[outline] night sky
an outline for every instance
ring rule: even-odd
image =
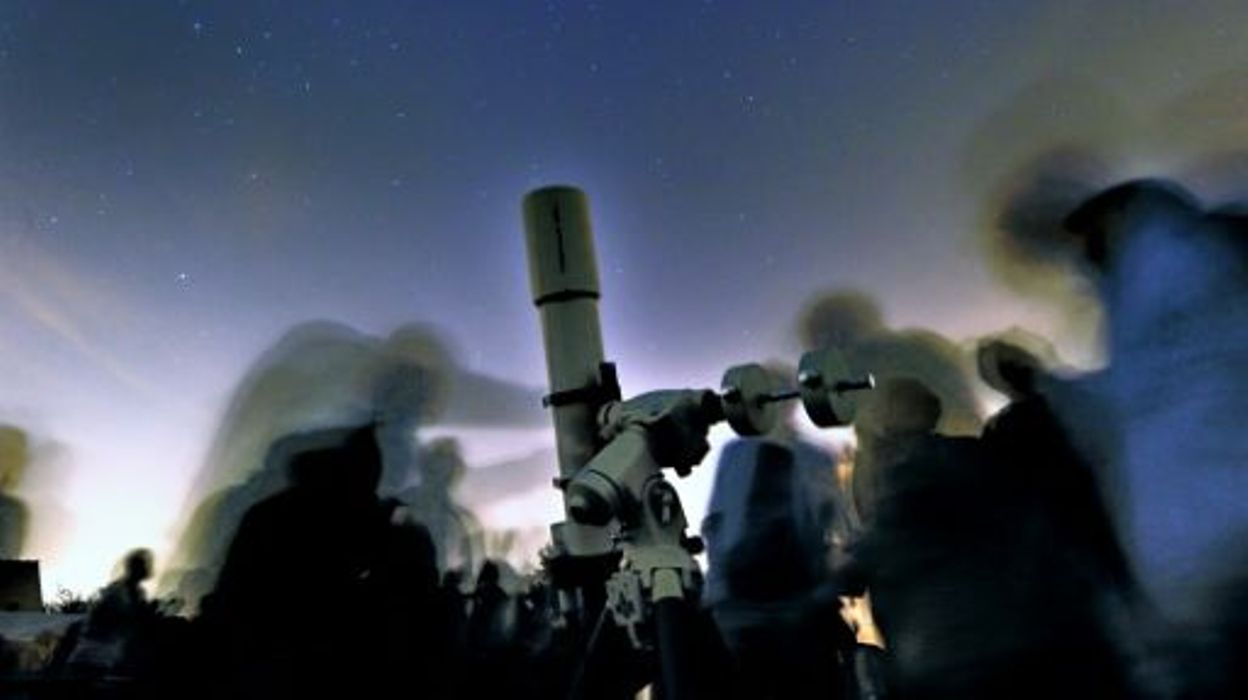
[[[960,339],[1022,323],[1054,336],[1073,357],[1095,354],[1041,303],[1014,295],[993,278],[975,241],[987,197],[1020,160],[1067,140],[1094,146],[1118,174],[1178,171],[1247,142],[1248,6],[1241,2],[605,2],[70,2],[5,0],[0,12],[0,419],[31,431],[64,510],[57,542],[43,540],[47,584],[87,589],[102,582],[112,562],[129,546],[167,547],[225,401],[245,369],[292,324],[331,319],[377,335],[414,320],[441,327],[474,371],[537,387],[546,379],[536,318],[528,293],[518,202],[527,190],[552,182],[578,185],[591,196],[602,272],[604,334],[628,393],[665,386],[713,386],[729,363],[772,357],[797,358],[794,315],[819,290],[853,286],[877,296],[894,326],[923,325]],[[512,442],[481,435],[467,446],[469,458],[506,455]]]

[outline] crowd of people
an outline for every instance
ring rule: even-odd
[[[697,622],[709,698],[1248,698],[1242,662],[1248,652],[1247,445],[1238,422],[1248,393],[1248,225],[1235,211],[1208,210],[1171,182],[1134,181],[1108,189],[1082,203],[1063,223],[1101,296],[1109,328],[1107,369],[1084,375],[1064,375],[1035,348],[1009,336],[981,341],[976,353],[979,378],[1007,402],[978,426],[962,392],[890,358],[902,356],[899,343],[863,322],[823,340],[862,347],[854,362],[877,374],[878,388],[859,402],[852,479],[840,479],[836,459],[784,426],[774,435],[737,440],[723,450],[703,530],[708,557]],[[143,549],[127,555],[122,572],[63,639],[33,696],[94,692],[100,697],[280,698],[285,697],[565,697],[575,684],[590,630],[568,622],[566,592],[546,571],[506,584],[506,564],[488,560],[471,572],[448,567],[432,534],[403,501],[379,495],[383,460],[376,424],[320,432],[300,450],[283,452],[286,487],[250,507],[240,520],[213,586],[190,619],[168,612],[143,592],[153,561]],[[850,598],[866,598],[881,644],[865,643],[861,624],[844,609]],[[645,677],[650,672],[630,655],[617,672]]]
[[[181,604],[149,598],[143,584],[152,576],[152,554],[139,549],[125,556],[119,577],[94,596],[83,619],[69,627],[40,677],[12,685],[13,675],[0,676],[0,686],[36,697],[135,697],[272,698],[304,696],[378,697],[399,688],[416,697],[483,697],[532,686],[522,697],[546,697],[538,687],[550,680],[531,672],[544,647],[549,645],[544,586],[538,579],[522,580],[505,562],[486,560],[475,574],[475,584],[466,591],[461,570],[439,571],[434,542],[427,528],[409,515],[399,501],[377,496],[380,456],[374,425],[319,432],[318,447],[289,456],[289,487],[251,507],[239,525],[216,583],[192,617],[176,614]],[[503,573],[524,585],[502,588]]]

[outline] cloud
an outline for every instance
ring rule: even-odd
[[[6,306],[16,320],[56,347],[66,348],[90,366],[132,391],[149,397],[158,394],[158,388],[142,377],[132,361],[125,360],[117,348],[119,340],[137,331],[142,319],[142,308],[112,285],[84,273],[70,260],[59,258],[38,246],[28,238],[11,234],[0,247],[0,308]],[[39,366],[46,365],[44,346],[36,345],[29,347],[10,347],[10,351],[23,352],[17,362]],[[10,328],[8,333],[12,334],[18,329]]]

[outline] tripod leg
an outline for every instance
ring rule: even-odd
[[[578,665],[568,696],[569,700],[631,700],[644,683],[638,679],[645,676],[638,667],[638,654],[632,647],[623,631],[614,624],[610,616],[610,611],[604,607],[599,614],[585,651]]]
[[[700,681],[698,671],[701,665],[697,656],[697,650],[702,646],[694,628],[697,621],[696,612],[690,603],[682,598],[666,598],[655,602],[655,630],[658,655],[660,688],[662,700],[703,700],[703,685]]]

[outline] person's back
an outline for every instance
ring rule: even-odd
[[[1034,559],[1026,522],[1020,522],[1018,492],[979,439],[946,437],[934,433],[940,402],[920,384],[907,379],[882,383],[877,404],[883,414],[876,423],[881,431],[872,437],[874,458],[869,483],[857,492],[865,499],[864,535],[855,550],[856,563],[870,594],[874,619],[884,639],[891,682],[903,698],[1035,697],[1056,691],[1048,665],[1058,632],[1037,606],[1033,581],[1044,572]]]
[[[726,445],[716,470],[716,480],[703,530],[709,561],[704,600],[741,677],[741,697],[779,698],[838,697],[845,686],[844,657],[854,638],[839,614],[840,605],[829,567],[829,542],[838,510],[833,500],[834,479],[831,461],[819,450],[796,441],[782,442],[766,439],[742,439]]]
[[[1141,587],[1166,619],[1178,625],[1208,626],[1207,609],[1219,589],[1238,574],[1225,569],[1229,544],[1248,527],[1248,444],[1241,421],[1248,406],[1248,228],[1242,216],[1207,212],[1197,199],[1173,181],[1137,179],[1111,187],[1082,202],[1065,220],[1066,229],[1090,243],[1088,257],[1096,271],[1095,282],[1106,312],[1108,367],[1103,389],[1118,439],[1111,457],[1118,485],[1112,503],[1116,522]]]
[[[150,576],[152,567],[151,554],[148,550],[133,550],[123,559],[123,574],[101,590],[83,625],[81,634],[67,661],[71,672],[81,675],[123,674],[131,671],[132,646],[135,640],[150,631],[156,613],[142,588],[142,583]]]
[[[502,654],[510,641],[507,616],[510,599],[499,583],[500,570],[497,562],[487,560],[481,567],[476,586],[471,598],[471,609],[468,619],[468,644],[473,654],[480,658],[494,657]]]
[[[372,610],[366,639],[375,640],[376,649],[369,652],[376,657],[375,665],[380,675],[377,685],[385,687],[420,687],[422,697],[445,698],[450,691],[454,675],[450,665],[457,661],[453,641],[454,633],[448,602],[440,592],[434,542],[424,525],[407,517],[400,507],[391,523],[383,528],[380,551],[366,582],[367,607]]]
[[[706,520],[703,525],[711,566],[707,576],[706,602],[713,605],[728,597],[756,600],[779,600],[804,593],[817,584],[823,563],[820,558],[826,536],[812,509],[799,502],[802,474],[792,448],[769,440],[742,439],[726,445],[720,460]]]
[[[1079,449],[1066,425],[1076,417],[1057,415],[1048,393],[1059,394],[1068,382],[1051,374],[1040,357],[1053,354],[1035,340],[1019,334],[1013,339],[1002,337],[983,342],[977,352],[981,375],[990,386],[1006,395],[1011,401],[988,421],[983,432],[984,443],[1020,511],[1019,518],[1030,521],[1036,549],[1049,562],[1045,585],[1051,590],[1050,605],[1056,617],[1066,616],[1072,631],[1082,635],[1098,635],[1095,608],[1115,599],[1119,607],[1135,596],[1135,584],[1109,510],[1106,494],[1107,467],[1096,453]]]
[[[389,512],[374,493],[379,458],[367,427],[344,433],[343,446],[300,454],[291,463],[293,487],[256,504],[243,518],[226,557],[216,588],[204,604],[209,627],[223,636],[233,693],[251,693],[247,697],[288,696],[302,689],[349,689],[361,679],[373,679],[374,647],[378,640],[368,638],[379,613],[368,588],[383,545]]]
[[[1018,697],[1042,675],[1035,665],[1038,649],[1049,650],[1047,623],[1034,609],[1030,591],[1033,568],[1007,501],[990,475],[992,466],[978,440],[931,435],[920,438],[906,458],[885,467],[882,479],[887,485],[880,493],[858,557],[871,598],[874,619],[884,638],[892,682],[903,697],[1005,697]]]
[[[1064,585],[1065,601],[1058,605],[1067,608],[1090,605],[1101,595],[1131,596],[1135,585],[1094,470],[1075,450],[1044,397],[1033,395],[1012,402],[995,415],[986,426],[983,439],[996,467],[1004,471],[1021,507],[1031,509],[1036,522],[1038,542],[1053,559],[1054,570],[1049,577]]]

